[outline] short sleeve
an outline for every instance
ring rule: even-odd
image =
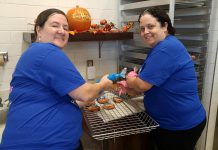
[[[42,65],[41,64],[41,68],[39,71],[38,77],[41,82],[41,83],[55,91],[61,96],[68,94],[71,91],[77,88],[83,84],[85,83],[85,81],[81,75],[69,59],[61,50],[57,50],[59,51],[52,51],[45,59]]]
[[[178,66],[178,65],[173,56],[169,54],[164,51],[159,51],[150,55],[145,61],[143,65],[143,67],[139,75],[140,78],[145,81],[157,86],[159,86],[165,82],[171,75],[172,74],[177,70]]]

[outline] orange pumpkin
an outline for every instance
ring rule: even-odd
[[[79,7],[80,6],[76,6],[76,8],[71,8],[73,9],[68,10],[67,15],[68,22],[69,24],[69,28],[71,31],[75,30],[79,32],[84,32],[90,29],[91,23],[91,17],[88,11],[87,10],[87,9]]]

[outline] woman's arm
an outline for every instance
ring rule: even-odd
[[[140,92],[144,92],[152,88],[153,85],[143,80],[142,80],[138,77],[128,77],[127,75],[126,80],[128,87],[132,88],[137,91]]]
[[[95,84],[90,83],[86,83],[82,85],[76,89],[72,91],[69,93],[68,94],[73,98],[79,101],[88,101],[93,100],[98,97],[100,96],[98,95],[100,95],[102,91],[107,89],[112,85],[112,81],[107,78],[107,75],[105,75],[101,80],[99,83],[93,83]]]

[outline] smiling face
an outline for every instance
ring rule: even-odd
[[[167,28],[167,24],[166,22],[164,26],[161,26],[160,22],[158,22],[156,18],[151,15],[147,13],[140,18],[140,33],[143,40],[148,46],[153,47],[158,43],[163,40],[165,39],[165,38],[168,34]]]
[[[66,18],[64,15],[56,13],[54,13],[50,15],[45,23],[42,27],[38,26],[36,27],[37,37],[37,42],[41,42],[45,43],[49,42],[54,44],[59,47],[62,48],[67,44],[69,36],[68,29],[68,23]]]

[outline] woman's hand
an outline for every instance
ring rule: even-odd
[[[86,106],[88,106],[94,103],[94,101],[82,101],[76,100],[76,102],[80,108],[82,108]]]
[[[135,72],[137,71],[132,71],[128,73],[126,77],[126,82],[129,88],[131,88],[139,92],[144,92],[152,88],[153,85],[139,78],[137,73]]]
[[[134,81],[135,82],[134,80],[136,79],[137,76],[138,78],[138,73],[137,75],[136,71],[132,71],[128,73],[126,77],[126,81],[129,88],[134,88],[134,83],[135,85]]]
[[[107,77],[110,75],[106,74],[108,75],[104,75],[101,79],[99,83],[102,85],[104,90],[107,90],[112,86],[113,82],[114,81],[112,81]]]
[[[68,93],[72,98],[80,101],[92,101],[96,98],[100,96],[99,95],[103,92],[101,91],[107,90],[111,85],[112,87],[113,82],[106,77],[109,75],[106,75],[101,78],[100,82],[92,84],[93,83],[87,83],[87,82],[77,88],[73,90]]]
[[[138,74],[134,71],[132,71],[128,73],[127,76],[128,77],[138,77]]]

